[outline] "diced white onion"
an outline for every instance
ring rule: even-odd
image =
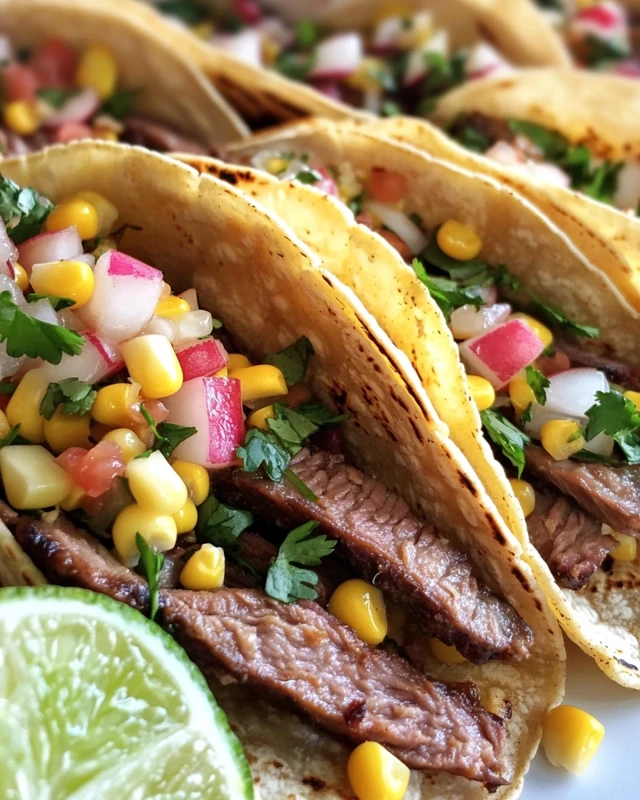
[[[256,28],[247,27],[237,33],[215,35],[211,40],[212,45],[221,49],[229,53],[243,61],[254,66],[259,67],[263,67],[262,52],[262,38],[260,33]]]
[[[96,262],[96,257],[91,253],[86,253],[77,256],[72,260],[83,262],[87,264],[93,268]]]
[[[173,322],[175,333],[174,343],[177,344],[187,339],[197,339],[210,335],[213,329],[213,319],[210,312],[202,310],[187,312],[174,318]]]
[[[100,105],[100,99],[95,89],[91,88],[86,88],[75,94],[71,95],[60,108],[45,117],[42,122],[43,126],[53,128],[69,122],[84,122],[90,119],[98,109]]]
[[[319,79],[345,77],[350,75],[358,69],[364,54],[364,49],[362,37],[358,32],[348,32],[334,35],[320,42],[315,49],[315,60],[313,68],[310,73],[310,78]]]
[[[165,336],[171,342],[175,341],[176,332],[173,324],[170,319],[154,315],[149,322],[141,332],[143,335],[150,334],[157,334]]]
[[[8,63],[14,61],[14,54],[12,45],[10,40],[8,36],[4,35],[0,35],[0,63]]]
[[[62,230],[40,234],[20,244],[18,248],[19,254],[19,262],[30,275],[33,264],[46,263],[72,259],[83,254],[82,242],[75,226],[71,226]]]
[[[409,218],[407,214],[377,201],[368,201],[363,204],[363,211],[369,212],[379,219],[382,223],[406,243],[414,256],[423,251],[427,244],[427,238],[423,231]]]
[[[262,19],[256,27],[262,34],[283,48],[290,47],[295,41],[295,34],[293,30],[285,24],[281,17],[270,16]]]
[[[18,255],[18,250],[10,238],[7,232],[6,227],[1,217],[0,220],[0,265],[5,266],[7,262],[16,263]]]
[[[24,309],[24,311],[34,318],[40,321],[59,326],[60,322],[56,313],[48,299],[43,298],[33,303],[28,303]]]
[[[513,68],[509,62],[505,60],[497,50],[486,42],[480,42],[471,49],[465,64],[465,73],[467,78],[472,79],[476,79],[513,72]]]
[[[510,304],[501,303],[488,306],[477,307],[470,304],[456,309],[451,313],[450,326],[451,331],[455,339],[467,339],[479,335],[505,320],[511,312]]]
[[[25,361],[25,357],[16,358],[12,357],[7,354],[7,342],[5,341],[0,344],[0,380],[4,380],[11,377],[16,374],[21,365]]]
[[[640,201],[640,164],[636,161],[626,162],[617,177],[617,186],[613,200],[616,207],[623,210],[632,209],[635,211]]]
[[[83,329],[82,323],[77,315],[68,307],[57,312],[60,323],[64,327],[71,330],[80,331]]]

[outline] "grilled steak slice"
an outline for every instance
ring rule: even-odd
[[[500,761],[507,734],[501,719],[483,709],[471,684],[448,685],[428,679],[400,658],[366,645],[346,626],[314,603],[305,601],[287,605],[269,598],[259,590],[224,589],[214,592],[171,592],[163,594],[161,615],[164,626],[180,642],[197,664],[207,668],[213,662],[241,682],[289,702],[324,728],[355,741],[375,740],[383,744],[411,768],[441,770],[494,786],[505,784],[500,775]]]
[[[601,340],[596,339],[590,340],[580,340],[558,335],[555,338],[555,347],[566,354],[573,366],[581,366],[592,367],[603,371],[611,382],[623,385],[626,388],[636,389],[640,388],[640,372],[635,368],[614,358],[609,351],[609,346]]]
[[[79,530],[66,520],[49,523],[29,518],[21,518],[15,529],[15,537],[18,543],[50,582],[60,585],[80,587],[109,596],[145,613],[148,609],[149,595],[147,583],[138,575],[121,564],[93,537]]]
[[[527,655],[532,636],[530,630],[513,608],[493,595],[475,579],[469,559],[456,549],[429,524],[413,515],[404,501],[381,484],[345,463],[342,457],[322,451],[311,453],[305,448],[291,461],[291,469],[318,497],[317,503],[306,500],[288,483],[279,484],[236,470],[214,474],[216,494],[232,504],[250,508],[258,515],[282,525],[295,525],[310,519],[318,520],[326,534],[339,540],[342,549],[358,572],[375,583],[393,600],[416,615],[430,634],[455,647],[467,658],[478,664],[497,657],[521,658]]]
[[[613,467],[595,463],[584,463],[573,460],[555,461],[542,447],[531,445],[526,448],[527,466],[535,475],[553,484],[563,492],[571,497],[599,521],[607,524],[616,531],[640,537],[640,466],[630,466]]]
[[[535,511],[526,519],[530,539],[551,570],[559,585],[564,588],[579,589],[584,586],[596,570],[600,568],[607,555],[617,544],[613,537],[602,532],[602,525],[587,512],[582,509],[570,498],[550,488],[549,491],[537,492]]]
[[[208,155],[210,151],[195,140],[175,131],[163,124],[145,118],[132,116],[127,118],[123,121],[125,126],[121,139],[132,144],[144,146],[162,152],[176,152],[189,153],[197,155]]]

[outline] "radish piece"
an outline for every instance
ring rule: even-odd
[[[73,122],[65,122],[52,133],[52,138],[55,143],[64,144],[74,141],[86,139],[93,137],[93,130],[87,125],[83,123]]]
[[[412,254],[416,255],[423,251],[429,241],[423,231],[403,212],[376,201],[368,201],[363,204],[363,210],[372,214],[376,217],[388,228],[407,244]]]
[[[407,67],[403,79],[403,84],[406,86],[414,85],[426,76],[429,70],[427,56],[430,53],[439,54],[447,58],[449,51],[449,39],[447,31],[441,30],[436,33],[424,46],[413,50],[409,56],[407,63]]]
[[[100,99],[95,89],[91,88],[87,88],[71,96],[67,99],[60,109],[55,110],[53,113],[44,118],[42,123],[45,128],[56,128],[66,123],[80,123],[89,120],[96,112],[100,105]]]
[[[593,36],[601,40],[619,40],[624,43],[627,38],[628,24],[625,10],[616,2],[601,2],[582,9],[578,12],[571,23],[571,32],[585,36]]]
[[[42,233],[21,243],[18,248],[18,260],[21,266],[26,270],[29,275],[34,264],[69,260],[83,254],[82,241],[74,225],[58,231]]]
[[[0,216],[0,262],[1,272],[9,277],[14,277],[15,273],[12,266],[18,259],[18,249],[10,238],[5,225]]]
[[[99,337],[91,332],[86,331],[82,333],[85,340],[81,352],[77,355],[64,354],[59,364],[44,363],[42,369],[51,382],[56,382],[63,379],[73,377],[89,383],[96,383],[119,372],[124,368],[124,363],[116,345]]]
[[[211,376],[225,367],[228,360],[228,355],[222,343],[212,337],[208,337],[204,339],[196,339],[185,341],[175,348],[176,355],[181,366],[185,382],[200,377]]]
[[[191,288],[179,295],[180,298],[185,300],[189,305],[191,311],[195,311],[199,310],[198,299],[196,290],[193,288]]]
[[[259,31],[254,28],[247,28],[235,34],[222,34],[212,37],[211,42],[214,47],[217,47],[235,56],[244,62],[257,67],[263,67],[262,52],[262,39]]]
[[[180,444],[173,452],[174,457],[196,463],[208,468],[218,468],[228,466],[234,462],[236,450],[244,441],[245,427],[242,406],[240,381],[233,378],[202,377],[184,383],[181,389],[175,394],[162,400],[169,410],[169,421],[175,424],[196,427],[197,433]]]
[[[99,258],[94,270],[95,282],[95,289],[90,301],[76,313],[87,327],[96,331],[99,335],[118,342],[131,338],[140,332],[151,319],[162,292],[163,277],[161,272],[119,251],[112,250],[105,253]]]
[[[455,339],[467,339],[482,334],[507,319],[511,311],[511,305],[503,303],[478,307],[468,304],[454,310],[451,315],[450,328]]]
[[[460,346],[461,357],[472,373],[486,378],[495,389],[499,389],[510,381],[513,377],[530,364],[541,354],[545,347],[543,343],[521,319],[511,319],[481,335],[463,342]]]
[[[478,79],[486,77],[509,73],[513,71],[512,65],[502,57],[495,48],[485,42],[481,42],[471,49],[465,65],[465,74],[468,79]]]
[[[357,70],[362,60],[364,53],[363,41],[360,34],[353,32],[348,32],[334,35],[319,43],[315,50],[315,63],[309,75],[311,79],[324,80],[335,79],[347,77]]]

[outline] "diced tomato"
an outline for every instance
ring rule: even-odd
[[[561,351],[557,351],[553,356],[541,356],[536,362],[536,368],[546,376],[551,376],[557,373],[563,372],[571,368],[571,362],[567,355]]]
[[[47,87],[64,88],[70,88],[74,86],[78,57],[75,51],[65,42],[56,38],[52,38],[45,41],[40,47],[35,50],[30,59],[30,64],[43,85]]]
[[[373,230],[375,226],[373,217],[370,213],[366,212],[362,212],[357,214],[355,218],[356,222],[369,228]]]
[[[4,95],[6,101],[31,101],[35,99],[37,89],[39,88],[39,83],[37,75],[30,67],[17,63],[12,63],[2,70],[2,83]]]
[[[76,140],[92,138],[93,132],[91,128],[83,123],[73,122],[65,122],[54,131],[53,138],[55,142],[64,144]]]
[[[366,188],[369,194],[376,200],[383,203],[396,203],[402,200],[406,196],[407,188],[405,178],[401,174],[384,169],[380,167],[374,167],[366,184]]]
[[[235,13],[249,26],[257,25],[262,19],[262,12],[258,4],[253,0],[235,0],[234,5]]]
[[[413,258],[412,252],[408,245],[399,237],[391,231],[382,229],[378,231],[379,235],[387,241],[399,254],[403,260],[408,261]]]
[[[102,441],[90,450],[76,447],[69,448],[59,455],[56,460],[59,465],[63,467],[75,483],[79,486],[91,497],[98,497],[108,491],[117,477],[124,475],[125,469],[125,464],[120,446],[114,442]]]

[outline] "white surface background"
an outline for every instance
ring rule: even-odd
[[[624,689],[606,678],[590,659],[585,656],[573,644],[568,644],[567,692],[563,702],[583,709],[598,719],[605,726],[605,736],[590,766],[581,778],[549,765],[541,747],[526,778],[521,800],[640,800],[640,692]]]

